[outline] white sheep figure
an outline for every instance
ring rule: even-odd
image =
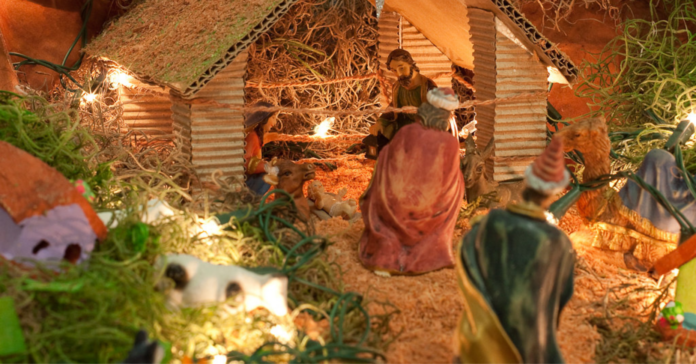
[[[246,311],[251,311],[259,307],[264,307],[273,314],[279,316],[284,316],[288,313],[287,296],[288,278],[277,274],[257,274],[244,268],[232,265],[218,265],[205,262],[193,256],[182,254],[170,254],[160,258],[157,265],[165,270],[164,275],[174,281],[175,287],[169,291],[169,301],[178,306],[190,307],[205,304],[224,302],[231,297],[235,297]]]

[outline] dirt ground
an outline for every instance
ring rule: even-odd
[[[362,267],[357,256],[357,246],[364,227],[362,220],[352,223],[337,218],[316,224],[317,233],[330,236],[333,244],[329,249],[329,260],[334,261],[341,267],[346,290],[355,291],[364,295],[367,300],[389,302],[396,306],[400,311],[391,321],[392,333],[401,333],[387,349],[387,363],[451,363],[454,353],[454,330],[463,308],[454,270],[447,269],[415,277],[380,277]],[[589,323],[589,318],[602,314],[608,305],[630,294],[630,304],[622,308],[622,314],[637,315],[655,299],[658,283],[644,275],[632,273],[608,263],[611,259],[595,249],[582,246],[575,246],[578,256],[575,272],[575,289],[574,296],[562,313],[560,327],[557,335],[566,363],[595,363],[595,347],[601,338],[596,328]],[[372,171],[372,163],[359,161],[339,162],[339,169],[332,172],[318,170],[317,179],[322,181],[328,192],[334,192],[344,186],[349,188],[349,197],[357,199],[368,184]],[[558,226],[569,234],[581,228],[581,221],[575,210],[571,209]],[[469,229],[468,222],[463,221],[455,232],[454,242],[460,239]],[[383,313],[380,305],[369,305],[371,314]],[[642,294],[629,293],[636,287],[645,287]]]

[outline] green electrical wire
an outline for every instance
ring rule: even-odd
[[[279,216],[276,210],[283,209],[297,210],[292,195],[283,190],[273,189],[263,196],[257,209],[249,209],[242,214],[234,215],[239,223],[254,221],[258,223],[266,239],[286,255],[282,267],[277,271],[288,277],[289,283],[295,282],[327,293],[335,297],[335,303],[328,314],[329,330],[333,341],[325,344],[311,341],[303,351],[278,342],[269,342],[261,346],[253,354],[248,355],[235,351],[228,353],[228,360],[235,360],[247,363],[272,363],[264,358],[280,355],[289,355],[293,358],[289,363],[318,363],[333,360],[361,363],[374,363],[377,357],[385,358],[383,353],[362,346],[367,340],[371,330],[371,322],[370,315],[362,304],[364,297],[354,292],[340,293],[330,288],[308,281],[297,276],[296,272],[316,258],[328,247],[328,241],[323,237],[309,236],[300,230],[289,221]],[[365,321],[365,329],[357,343],[351,344],[344,342],[343,328],[347,315],[355,310],[359,311]],[[272,232],[278,223],[299,235],[300,241],[289,247],[282,244]],[[221,218],[221,223],[233,216],[228,214]],[[269,202],[269,198],[275,195],[276,199]],[[366,353],[372,357],[365,357]]]
[[[83,19],[82,27],[65,55],[61,64],[57,64],[44,60],[39,60],[23,54],[9,51],[9,55],[24,58],[24,60],[13,65],[16,71],[22,66],[27,65],[36,65],[46,67],[59,74],[59,80],[64,89],[72,92],[76,92],[84,87],[80,83],[71,76],[70,72],[78,70],[82,63],[85,54],[81,54],[78,60],[70,67],[66,66],[68,58],[79,41],[82,40],[82,48],[86,45],[88,23],[93,9],[93,0],[87,0],[81,10],[81,15]],[[75,84],[78,85],[79,89],[69,89],[62,77],[66,77]]]

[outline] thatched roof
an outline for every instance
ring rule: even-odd
[[[168,86],[180,93],[184,93],[208,71],[221,68],[215,65],[221,61],[230,63],[236,54],[243,50],[280,17],[294,0],[146,0],[110,26],[85,49],[90,56],[104,57],[114,61],[136,74],[160,84]]]

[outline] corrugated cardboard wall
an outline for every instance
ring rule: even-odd
[[[541,48],[564,76],[572,83],[577,78],[578,70],[571,60],[551,42],[541,34],[527,18],[514,6],[510,0],[492,0],[498,7],[505,14],[521,29],[526,33],[527,38],[537,46]]]
[[[402,48],[410,52],[420,70],[421,74],[428,76],[432,76],[443,73],[451,72],[452,68],[452,63],[446,55],[445,55],[412,25],[405,19],[402,20]],[[448,77],[442,77],[432,80],[440,87],[451,87],[452,81],[451,75]]]
[[[400,48],[400,16],[395,12],[383,11],[378,22],[378,56],[380,69],[383,75],[393,84],[396,80],[396,78],[392,72],[387,69],[386,61],[390,52]],[[380,92],[380,101],[383,105],[388,103],[387,96]]]
[[[221,177],[236,177],[241,183],[244,179],[244,149],[243,112],[222,108],[217,108],[204,104],[189,105],[189,114],[191,138],[191,159],[202,182],[212,182],[212,174],[218,170],[222,172]],[[220,72],[195,95],[196,98],[212,99],[220,103],[240,105],[244,105],[244,81],[248,56],[248,52],[244,51],[237,56],[229,66]],[[178,119],[180,115],[184,125],[187,111],[178,107],[175,111]]]
[[[382,72],[391,83],[396,82],[396,78],[392,72],[387,69],[386,61],[390,52],[396,49],[402,48],[410,52],[413,58],[420,70],[421,74],[429,77],[439,74],[451,72],[452,68],[452,62],[435,46],[411,24],[397,13],[385,11],[380,15],[380,19],[378,24],[379,40],[379,48],[378,55]],[[441,87],[451,87],[453,78],[449,77],[442,77],[433,80]]]
[[[173,103],[171,108],[172,112],[173,130],[175,140],[178,140],[182,147],[182,153],[187,154],[190,161],[191,157],[191,105],[189,104],[183,103],[181,99],[172,96]]]
[[[546,111],[547,102],[545,94],[535,98],[495,104],[495,120],[494,131],[496,143],[494,169],[494,179],[499,181],[517,177],[522,177],[525,169],[544,149],[546,145]],[[508,38],[501,31],[496,31],[497,44],[496,49],[497,82],[495,97],[504,98],[526,93],[544,92],[548,88],[548,73],[545,66],[531,53]]]
[[[156,139],[169,140],[173,139],[172,120],[172,103],[169,97],[149,94],[133,89],[122,86],[119,89],[119,96],[120,100],[123,104],[123,119],[128,127],[126,131],[135,131],[134,135],[136,139],[143,139],[144,141],[145,136],[150,140]],[[136,80],[132,80],[131,83],[140,88],[151,89],[161,92],[164,89],[140,83]]]
[[[495,18],[493,13],[484,10],[469,8],[469,23],[471,30],[471,41],[473,45],[474,67],[474,75],[473,79],[476,90],[475,95],[478,100],[482,101],[494,99],[496,95],[496,37]],[[482,151],[494,135],[494,126],[496,114],[494,104],[475,107],[477,124],[477,148]],[[493,176],[493,159],[487,161],[487,176]]]

